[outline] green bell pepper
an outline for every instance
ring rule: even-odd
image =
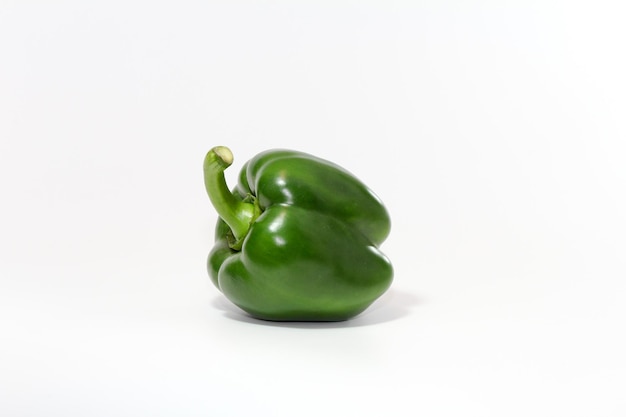
[[[233,156],[229,148],[220,146],[208,151],[204,161],[204,177],[207,193],[219,216],[215,230],[216,243],[208,257],[208,271],[213,282],[230,301],[254,317],[274,321],[337,321],[349,319],[362,312],[388,289],[394,276],[391,261],[377,248],[390,233],[390,219],[387,211],[377,196],[352,174],[330,162],[304,153],[287,150],[270,150],[257,155],[242,167],[237,186],[230,192],[223,171],[233,163]]]

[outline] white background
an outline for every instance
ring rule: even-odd
[[[1,1],[0,19],[0,415],[5,416],[618,416],[626,416],[626,219],[626,46],[625,11],[620,2],[586,1],[171,1]],[[202,159],[214,145],[229,145],[237,159],[227,175],[231,185],[242,163],[262,150],[283,146],[309,152],[341,164],[362,179],[385,201],[393,218],[393,231],[383,248],[396,266],[393,288],[358,319],[336,324],[274,324],[252,320],[233,307],[211,284],[204,268],[216,217],[203,188]]]

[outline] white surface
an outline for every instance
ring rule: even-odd
[[[272,2],[3,1],[0,8],[0,416],[18,416],[622,416],[626,415],[626,303],[626,201],[624,9],[619,2],[463,2],[430,0],[419,2]],[[331,159],[355,173],[384,199],[393,217],[393,232],[383,248],[393,261],[397,272],[392,290],[362,316],[341,324],[270,324],[248,319],[234,308],[211,285],[203,264],[211,244],[215,215],[204,192],[201,171],[204,153],[214,145],[229,145],[236,156],[228,181],[232,181],[243,162],[261,150],[277,147],[295,148]]]

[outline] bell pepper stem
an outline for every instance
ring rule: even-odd
[[[236,241],[239,242],[246,236],[253,221],[259,214],[259,208],[253,203],[247,202],[237,199],[228,188],[223,171],[233,163],[233,155],[230,149],[224,146],[218,146],[211,149],[207,154],[204,160],[204,180],[206,190],[211,202],[218,214],[231,229]]]

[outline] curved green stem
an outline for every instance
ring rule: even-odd
[[[230,246],[239,246],[241,242],[248,232],[252,223],[260,213],[259,207],[253,202],[247,202],[236,198],[228,188],[223,171],[233,163],[233,155],[229,148],[222,146],[217,146],[210,150],[207,154],[204,161],[204,177],[205,187],[212,204],[216,210],[218,214],[231,229],[235,239],[235,243]]]

